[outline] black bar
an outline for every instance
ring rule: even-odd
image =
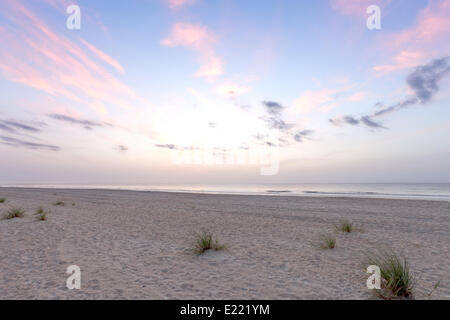
[[[314,318],[330,314],[347,318],[355,318],[362,319],[372,316],[380,317],[397,315],[403,317],[426,311],[431,315],[440,311],[445,312],[450,305],[449,301],[425,301],[403,300],[386,301],[380,300],[356,301],[334,301],[329,300],[313,301],[279,301],[269,300],[247,301],[241,300],[219,301],[184,301],[177,300],[159,301],[112,301],[0,301],[0,311],[6,315],[9,311],[16,317],[22,314],[29,315],[30,310],[33,314],[49,315],[53,314],[63,318],[67,315],[74,316],[96,315],[104,317],[118,317],[128,320],[132,314],[139,314],[148,319],[262,319],[299,319],[314,316]]]

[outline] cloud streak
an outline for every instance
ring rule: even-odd
[[[14,133],[15,131],[14,129],[7,125],[0,122],[0,130],[2,130],[10,133]]]
[[[118,61],[113,58],[83,39],[79,40],[90,50],[94,53],[97,57],[113,67],[118,71],[123,74],[125,71]]]
[[[97,122],[89,120],[78,119],[73,117],[61,114],[50,114],[49,117],[56,120],[70,123],[78,125],[82,125],[85,129],[90,130],[94,127],[104,127],[106,126],[111,127],[112,125],[108,123],[104,122]]]
[[[310,113],[314,111],[328,111],[334,108],[338,105],[337,102],[339,96],[350,89],[350,85],[342,88],[336,89],[323,89],[315,91],[307,91],[293,102],[293,110],[300,113]],[[357,93],[357,94],[350,97],[354,100],[361,99],[361,93]]]
[[[304,131],[299,131],[294,134],[294,140],[298,142],[303,142],[305,138],[306,138],[314,133],[314,131],[310,130],[302,130]]]
[[[15,120],[0,120],[0,130],[6,131],[10,133],[15,133],[17,129],[20,130],[35,133],[42,131],[40,129],[23,123]]]
[[[41,150],[55,151],[59,151],[62,149],[58,146],[45,144],[36,143],[10,137],[6,136],[0,136],[0,144],[2,144],[15,147],[23,147],[28,149]]]
[[[0,40],[0,70],[5,78],[11,81],[19,83],[44,92],[51,95],[63,97],[75,102],[81,102],[89,106],[96,111],[102,113],[106,112],[105,104],[123,107],[131,107],[137,98],[135,92],[110,73],[75,42],[55,32],[34,12],[25,7],[20,1],[5,0],[0,3],[0,17],[6,19],[11,27],[7,26],[3,28]],[[84,40],[84,43],[99,61],[115,66],[118,70],[123,69],[116,61]]]
[[[384,108],[382,103],[378,103],[375,105],[383,107],[370,115],[363,116],[358,119],[352,116],[346,116],[330,119],[329,120],[333,125],[338,126],[346,124],[351,125],[356,125],[363,124],[371,128],[385,128],[383,125],[373,119],[382,116],[404,109],[408,108],[419,103],[423,105],[428,103],[432,100],[434,96],[439,90],[439,82],[450,74],[450,56],[446,56],[432,61],[425,65],[419,66],[406,77],[406,82],[409,87],[414,93],[414,97],[408,97],[401,101],[393,105]]]
[[[338,118],[329,119],[329,122],[335,126],[339,126],[348,125],[356,126],[361,124],[365,125],[370,128],[377,129],[385,128],[382,124],[375,121],[369,116],[365,116],[358,118],[356,118],[350,115],[345,115],[347,116],[336,117]]]
[[[421,64],[435,56],[436,52],[447,52],[450,48],[448,40],[450,32],[450,0],[435,0],[427,2],[428,4],[418,15],[414,25],[393,34],[383,34],[379,46],[383,47],[385,51],[394,53],[393,63],[376,65],[372,68],[377,72],[390,72],[407,68],[411,68],[417,65]]]

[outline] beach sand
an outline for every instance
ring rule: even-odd
[[[1,214],[13,207],[24,208],[26,217],[0,221],[0,299],[373,299],[376,295],[366,287],[365,253],[388,246],[407,257],[412,271],[418,278],[415,291],[415,299],[450,299],[449,277],[450,273],[450,202],[344,198],[214,195],[98,190],[79,190],[0,188],[0,198],[8,199],[0,207]],[[198,256],[189,251],[193,242],[193,234],[202,229],[213,231],[228,249]],[[71,264],[81,267],[81,290],[68,290],[66,286],[66,270]],[[322,250],[315,245],[321,235],[328,232],[336,234],[337,242],[335,250]],[[360,232],[345,234],[336,232],[333,225],[346,218],[363,228]],[[37,221],[34,212],[41,206],[48,212],[47,221]],[[441,284],[432,295],[427,295],[439,280]],[[64,201],[66,206],[54,206],[55,201]]]

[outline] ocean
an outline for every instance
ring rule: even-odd
[[[172,192],[196,193],[207,194],[229,194],[252,195],[291,196],[361,197],[368,198],[403,199],[436,200],[450,201],[450,183],[386,183],[373,183],[349,184],[277,184],[255,185],[64,185],[60,184],[56,185],[1,185],[1,187],[51,188],[82,189],[97,189],[122,190]]]

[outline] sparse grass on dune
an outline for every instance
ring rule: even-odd
[[[408,262],[405,258],[401,258],[391,250],[381,250],[377,252],[368,254],[366,260],[366,265],[377,265],[380,269],[383,288],[390,291],[391,296],[396,297],[411,297],[416,281],[410,270]],[[391,297],[380,294],[381,297],[389,299]]]
[[[350,233],[356,231],[356,229],[353,223],[347,220],[342,220],[339,224],[335,225],[336,230],[347,233]]]
[[[196,254],[200,255],[209,250],[213,250],[218,251],[225,249],[225,246],[220,244],[219,243],[212,232],[206,231],[204,230],[199,233],[196,233],[195,236],[194,248],[193,250]]]
[[[36,214],[38,215],[37,220],[39,221],[43,221],[47,220],[47,214],[43,208],[41,207],[37,210]]]
[[[336,245],[336,237],[333,235],[329,234],[325,234],[320,237],[319,246],[322,249],[334,249]]]
[[[65,203],[62,201],[58,201],[53,204],[56,206],[65,206]]]
[[[6,199],[4,198],[0,198],[0,203],[5,203],[6,201]]]
[[[12,208],[4,215],[4,219],[23,218],[25,214],[24,210],[17,208]]]

